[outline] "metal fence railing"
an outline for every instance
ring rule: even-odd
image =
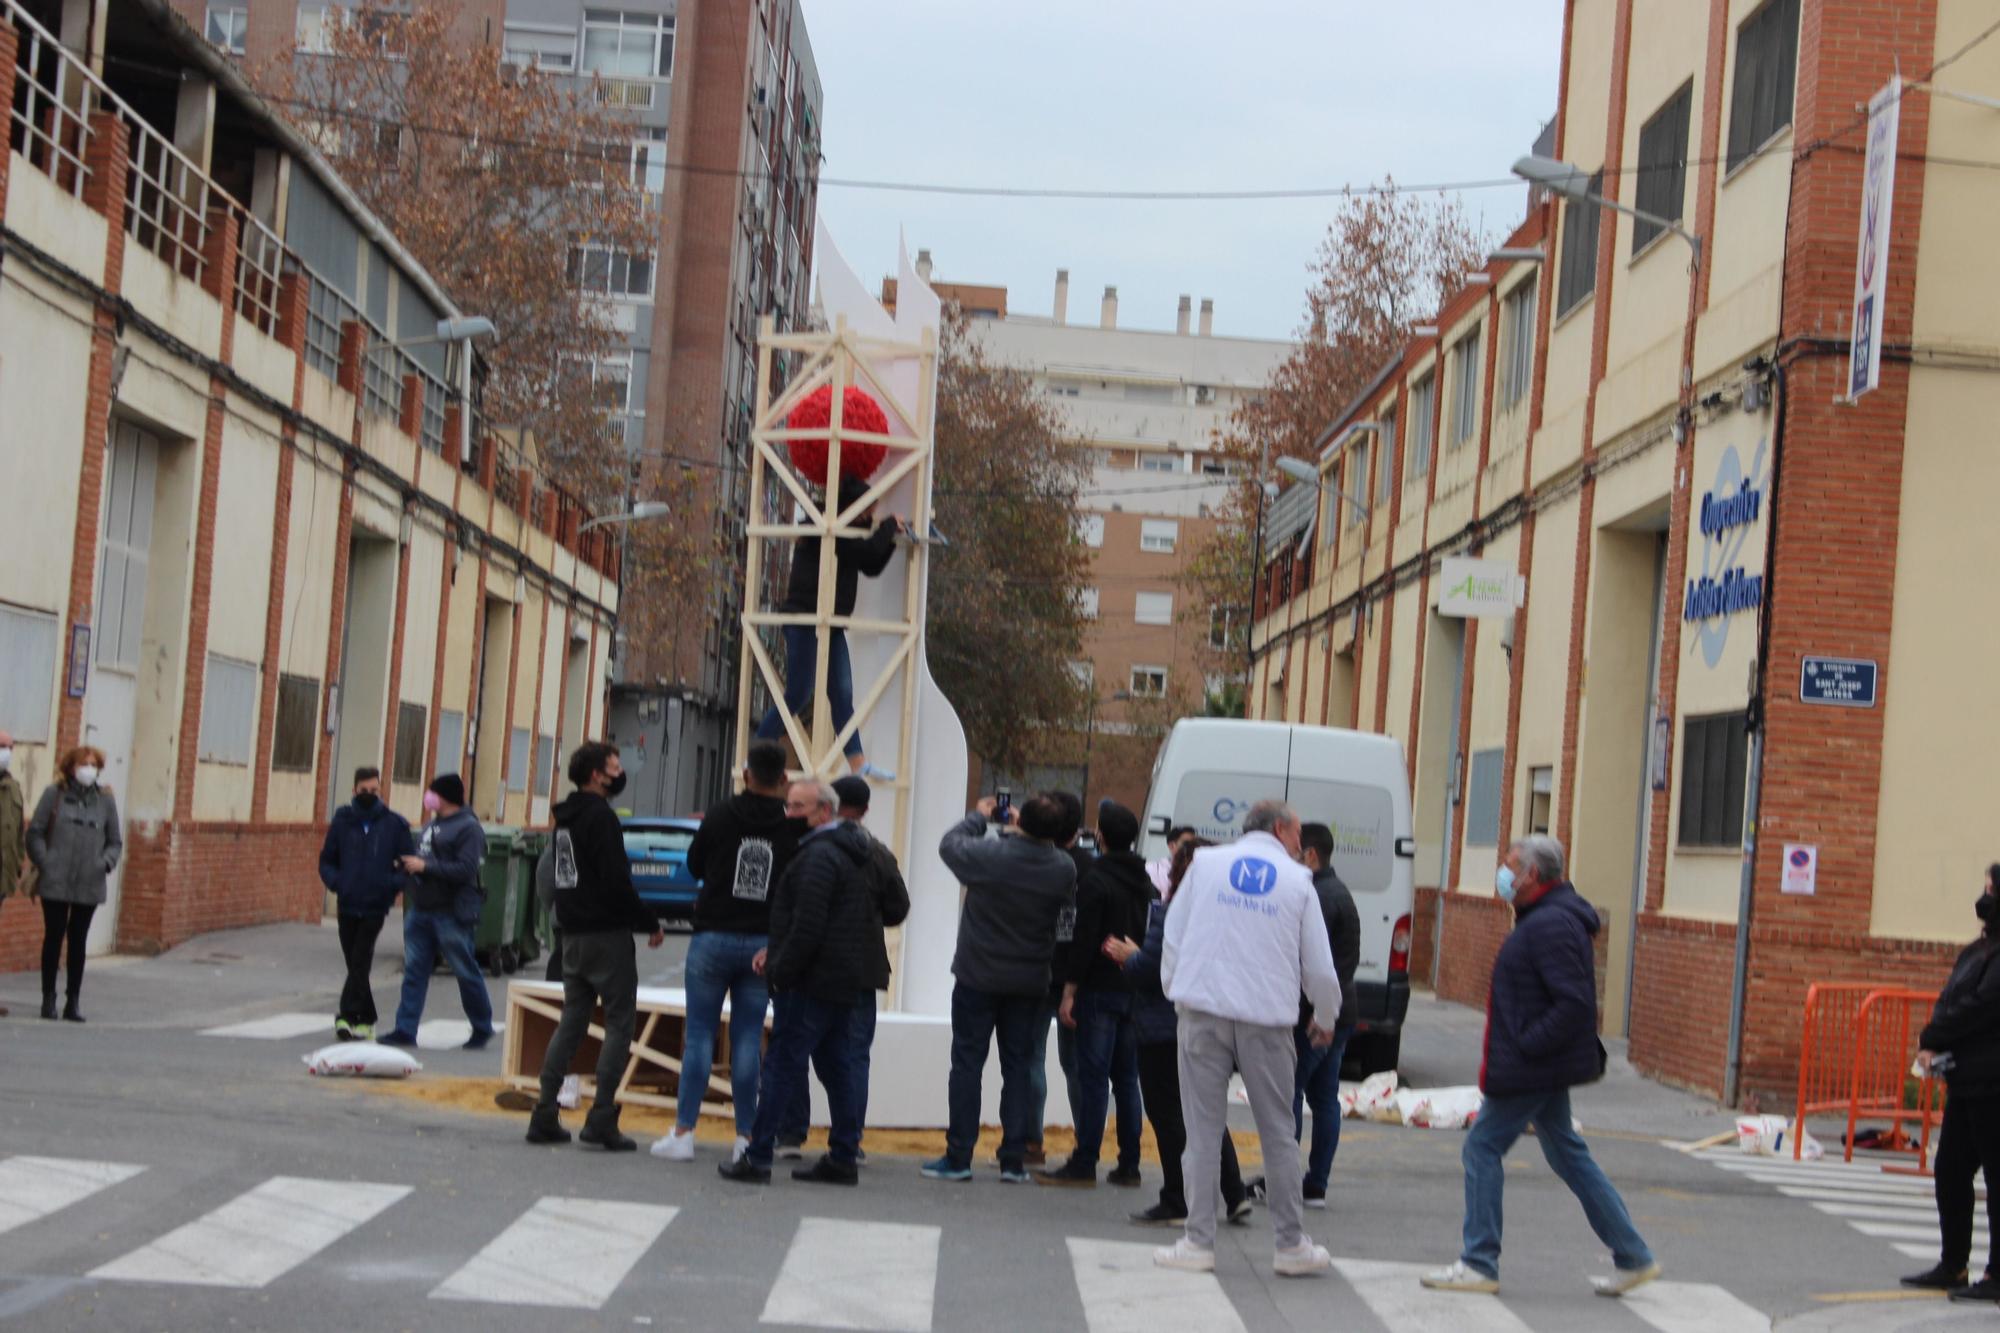
[[[236,300],[238,317],[250,323],[267,335],[275,337],[280,317],[279,300],[286,255],[285,247],[276,234],[253,217],[242,213],[239,240]]]
[[[81,197],[90,172],[86,160],[91,134],[87,113],[92,85],[86,70],[66,54],[58,40],[11,0],[0,0],[0,15],[17,30],[16,72],[7,128],[9,145],[16,160],[24,160],[74,196]]]
[[[308,293],[305,350],[307,364],[330,378],[338,378],[340,364],[341,334],[344,323],[361,318],[359,310],[347,297],[313,271],[300,266],[308,277]]]
[[[126,194],[126,227],[130,237],[184,277],[200,283],[205,275],[210,206],[228,199],[193,162],[178,151],[134,111],[113,98],[113,109],[129,128],[129,157]]]

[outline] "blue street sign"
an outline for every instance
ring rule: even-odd
[[[1808,656],[1802,660],[1799,697],[1802,703],[1863,708],[1876,707],[1878,669],[1875,661]]]

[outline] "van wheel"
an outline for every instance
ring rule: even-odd
[[[1399,1061],[1401,1035],[1399,1031],[1391,1033],[1374,1032],[1358,1035],[1350,1042],[1348,1060],[1357,1067],[1361,1077],[1396,1070]]]

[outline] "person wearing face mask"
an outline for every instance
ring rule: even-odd
[[[579,1136],[581,1142],[612,1152],[633,1151],[638,1144],[620,1131],[616,1093],[624,1074],[635,1027],[638,980],[634,934],[647,934],[650,948],[658,948],[665,938],[657,916],[644,906],[633,883],[621,824],[609,801],[623,792],[626,780],[618,747],[597,740],[581,745],[570,758],[567,774],[576,788],[551,811],[555,828],[555,912],[562,934],[564,1008],[541,1069],[539,1098],[525,1135],[530,1144],[562,1144],[573,1137],[558,1121],[558,1095],[599,1003],[603,1008],[603,1033],[595,1074],[595,1100]]]
[[[1597,1295],[1618,1298],[1660,1277],[1661,1268],[1634,1226],[1622,1199],[1593,1159],[1572,1118],[1570,1089],[1602,1078],[1607,1056],[1597,1036],[1597,1005],[1592,941],[1599,928],[1597,912],[1564,878],[1564,852],[1558,840],[1539,834],[1514,843],[1498,873],[1495,892],[1514,907],[1515,924],[1493,963],[1479,1085],[1486,1099],[1462,1149],[1466,1205],[1461,1259],[1420,1279],[1428,1289],[1485,1294],[1498,1293],[1505,1155],[1531,1124],[1548,1164],[1581,1203],[1591,1228],[1613,1255],[1616,1273],[1591,1279]]]
[[[67,952],[65,1021],[84,1022],[79,1003],[89,925],[97,906],[106,901],[108,877],[122,853],[122,833],[113,794],[98,785],[105,755],[93,746],[72,748],[59,763],[59,778],[43,793],[26,830],[26,853],[40,875],[34,891],[41,903],[45,929],[41,958],[44,1020],[57,1018],[55,976],[66,942]]]
[[[25,804],[22,790],[11,769],[13,740],[10,733],[0,729],[0,902],[23,890],[22,872],[25,861]],[[7,1016],[7,1007],[0,1004],[0,1017]]]
[[[464,1050],[483,1050],[493,1037],[491,1002],[484,977],[473,954],[472,939],[485,897],[478,877],[487,851],[484,831],[477,815],[464,807],[465,791],[461,777],[449,772],[431,781],[422,804],[433,816],[418,836],[416,853],[399,857],[398,868],[414,878],[405,893],[403,981],[394,1030],[378,1039],[384,1046],[415,1047],[432,971],[441,956],[457,978],[461,1001],[472,1030]]]
[[[347,971],[334,1026],[337,1040],[373,1040],[377,1012],[369,979],[375,946],[387,914],[407,882],[399,860],[416,852],[408,821],[380,800],[380,769],[367,765],[355,771],[352,801],[334,812],[319,858],[319,875],[326,889],[336,895],[339,938]]]
[[[2000,896],[2000,863],[1988,867],[1983,890],[1973,905],[1982,924],[1981,935],[1961,953],[1935,1003],[1930,1019],[1920,1034],[1919,1067],[1945,1081],[1947,1089],[1940,1141],[1934,1164],[1934,1187],[1942,1241],[1941,1260],[1933,1269],[1901,1279],[1904,1286],[1948,1292],[1952,1301],[2000,1302],[2000,1173]],[[1986,1178],[1990,1252],[1985,1271],[1976,1282],[1967,1283],[1975,1207],[1974,1176],[1983,1168]]]

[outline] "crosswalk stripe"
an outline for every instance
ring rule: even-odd
[[[1498,1301],[1423,1288],[1418,1281],[1429,1266],[1419,1264],[1335,1258],[1334,1265],[1382,1324],[1396,1333],[1462,1333],[1475,1328],[1482,1333],[1528,1333],[1528,1326]]]
[[[931,1327],[941,1232],[939,1227],[808,1217],[802,1218],[760,1317],[762,1322],[828,1328],[879,1330],[883,1333],[928,1333]]]
[[[291,1039],[317,1032],[325,1033],[329,1041],[333,1040],[333,1019],[327,1015],[296,1012],[286,1012],[252,1020],[202,1030],[199,1035],[223,1037],[275,1040]]]
[[[1719,1161],[1715,1164],[1724,1170],[1739,1175],[1780,1175],[1793,1180],[1819,1179],[1837,1183],[1861,1184],[1867,1182],[1896,1185],[1911,1188],[1922,1188],[1927,1182],[1926,1178],[1889,1173],[1873,1165],[1856,1164],[1852,1166],[1809,1164],[1793,1166],[1782,1159],[1764,1158],[1745,1158],[1741,1162]]]
[[[91,1276],[108,1279],[241,1288],[261,1288],[363,1224],[411,1192],[408,1186],[281,1177],[274,1177],[203,1216],[126,1255],[94,1270]]]
[[[1812,1188],[1838,1191],[1852,1195],[1864,1195],[1897,1198],[1930,1199],[1934,1195],[1928,1181],[1916,1186],[1869,1181],[1830,1180],[1818,1177],[1806,1178],[1773,1174],[1759,1174],[1747,1177],[1759,1183],[1789,1188]]]
[[[1893,1248],[1906,1257],[1921,1259],[1936,1259],[1939,1246],[1916,1243],[1896,1243]]]
[[[679,1212],[675,1207],[545,1196],[430,1294],[433,1298],[548,1307],[599,1309]]]
[[[1853,1204],[1874,1205],[1899,1209],[1915,1214],[1934,1212],[1936,1204],[1932,1198],[1925,1196],[1884,1195],[1825,1188],[1792,1186],[1778,1186],[1778,1193],[1786,1197]]]
[[[1871,1203],[1852,1203],[1823,1202],[1811,1204],[1815,1209],[1831,1216],[1852,1219],[1873,1219],[1905,1222],[1928,1215],[1935,1222],[1935,1210],[1915,1209]]]
[[[1770,1333],[1772,1319],[1717,1285],[1700,1283],[1656,1281],[1624,1297],[1621,1303],[1662,1333]]]
[[[1862,1234],[1883,1239],[1917,1241],[1929,1241],[1934,1248],[1940,1241],[1940,1229],[1934,1224],[1927,1227],[1904,1223],[1884,1222],[1852,1222],[1851,1226]],[[1984,1247],[1987,1239],[1984,1234],[1974,1233],[1975,1248]]]
[[[0,1160],[0,1235],[45,1217],[143,1172],[142,1166],[96,1161],[26,1156],[18,1156]]]
[[[1089,1333],[1244,1333],[1244,1325],[1215,1275],[1163,1269],[1153,1264],[1154,1245],[1070,1237],[1067,1243]]]
[[[420,1022],[416,1036],[418,1048],[436,1050],[458,1048],[471,1038],[472,1030],[470,1022],[462,1018],[450,1019],[434,1019]],[[496,1036],[504,1032],[506,1023],[496,1019],[491,1025]]]

